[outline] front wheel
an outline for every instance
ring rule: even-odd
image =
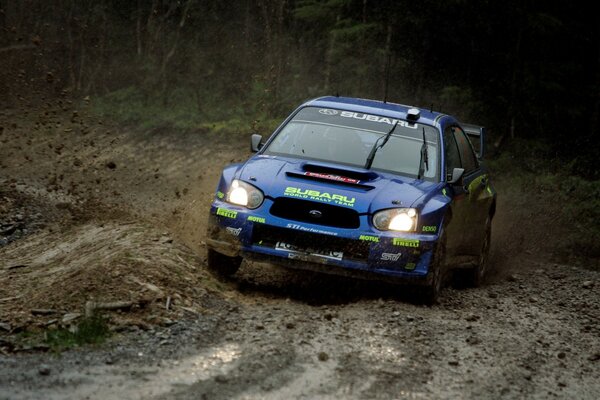
[[[445,273],[446,237],[444,232],[436,244],[430,268],[429,277],[430,282],[423,289],[422,294],[423,302],[429,305],[433,305],[437,303],[443,285]]]
[[[491,243],[491,220],[489,216],[486,221],[485,235],[483,241],[482,246],[477,265],[470,272],[470,277],[469,282],[473,287],[477,287],[481,286],[484,280],[487,271],[488,261]]]
[[[227,277],[235,274],[241,265],[242,259],[241,257],[230,257],[217,252],[214,250],[209,248],[207,251],[207,262],[209,269],[219,275]]]

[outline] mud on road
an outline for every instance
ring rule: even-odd
[[[445,288],[440,303],[429,308],[414,302],[412,293],[404,288],[287,270],[263,264],[245,264],[232,280],[217,280],[206,271],[203,241],[207,212],[222,165],[248,157],[246,136],[220,136],[212,132],[143,131],[112,125],[60,104],[23,115],[16,111],[4,111],[0,117],[0,210],[3,243],[0,252],[0,399],[117,398],[145,399],[382,398],[468,398],[472,399],[533,398],[596,399],[600,397],[600,287],[598,269],[558,261],[549,256],[557,231],[533,229],[546,215],[536,208],[522,209],[522,201],[501,194],[509,182],[498,180],[499,202],[493,235],[492,272],[483,288]],[[107,313],[114,334],[103,345],[78,347],[58,353],[23,344],[23,338],[65,325],[65,315],[83,314],[87,301],[101,302],[128,301],[131,308]]]

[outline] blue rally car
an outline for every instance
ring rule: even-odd
[[[235,274],[244,258],[269,262],[295,268],[373,279],[381,279],[421,285],[426,302],[436,301],[447,273],[452,269],[464,269],[462,273],[473,286],[479,285],[484,277],[490,245],[491,226],[496,204],[496,193],[481,162],[484,148],[484,128],[462,124],[451,116],[398,104],[344,97],[323,97],[303,103],[282,123],[264,144],[260,135],[252,135],[251,148],[256,154],[245,162],[227,166],[223,171],[210,212],[207,240],[209,267],[224,275]]]

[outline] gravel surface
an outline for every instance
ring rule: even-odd
[[[493,236],[492,271],[485,285],[479,289],[445,288],[439,304],[429,307],[413,302],[414,293],[406,288],[287,270],[264,264],[245,264],[231,280],[217,280],[206,273],[203,242],[207,211],[222,165],[247,157],[245,136],[218,137],[206,132],[171,133],[132,131],[100,123],[79,110],[76,129],[69,126],[17,120],[18,111],[0,114],[0,125],[7,127],[0,138],[0,229],[0,399],[279,399],[286,398],[413,399],[524,399],[600,399],[600,273],[596,267],[559,262],[548,255],[553,243],[551,228],[544,230],[543,241],[535,231],[536,221],[526,221],[536,210],[526,210],[519,214],[511,198],[502,196],[504,183],[498,181],[499,201]],[[57,309],[60,325],[68,314],[83,313],[83,302],[146,298],[153,293],[148,306],[108,313],[114,333],[104,344],[79,347],[57,353],[42,347],[23,347],[19,343],[27,334],[40,334]],[[63,280],[76,286],[50,285],[57,267],[72,268]],[[57,294],[45,303],[33,292],[49,287]],[[35,304],[10,299],[21,295],[23,286]],[[36,285],[21,286],[30,275]],[[103,275],[84,275],[95,268]],[[136,272],[154,265],[152,272]]]

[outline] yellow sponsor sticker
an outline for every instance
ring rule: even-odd
[[[393,238],[392,243],[393,245],[407,247],[411,247],[415,248],[420,246],[419,245],[420,241],[418,240],[413,239]]]
[[[217,208],[217,210],[216,214],[223,217],[235,219],[237,216],[237,211],[234,211],[222,208]]]
[[[377,243],[379,242],[379,238],[375,236],[369,235],[360,235],[358,240],[365,241],[373,242]]]
[[[249,221],[260,223],[266,223],[266,222],[265,218],[254,216],[248,216],[247,219]]]

